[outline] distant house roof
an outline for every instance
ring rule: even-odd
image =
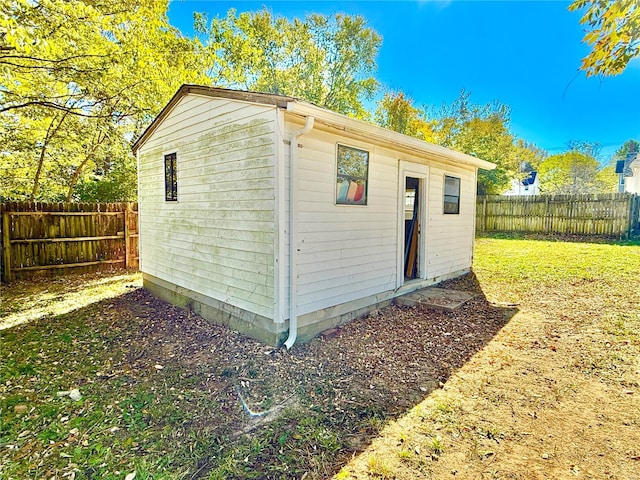
[[[297,98],[276,94],[272,94],[234,90],[222,88],[186,84],[181,86],[175,95],[136,141],[133,146],[134,154],[139,149],[178,102],[186,95],[192,94],[216,98],[223,98],[274,106],[283,109],[289,113],[301,116],[313,116],[315,120],[343,131],[361,136],[399,148],[428,155],[432,158],[469,165],[480,168],[490,170],[496,168],[495,164],[478,158],[412,137],[338,113]]]
[[[620,160],[616,162],[616,166],[615,173],[621,174],[625,177],[633,177],[633,172],[630,165],[636,161],[640,160],[640,155],[636,152],[632,151],[627,154],[625,160]]]
[[[522,181],[522,185],[526,186],[534,184],[537,176],[537,172],[535,171],[531,171],[527,177],[525,177]]]

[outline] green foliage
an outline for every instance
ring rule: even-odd
[[[637,0],[576,0],[569,6],[569,10],[574,11],[587,8],[579,22],[591,29],[582,40],[593,47],[591,51],[582,61],[581,69],[586,72],[587,77],[597,75],[613,76],[623,72],[630,60],[640,55],[640,9]]]
[[[633,151],[638,152],[640,151],[640,142],[633,139],[628,140],[615,152],[614,159],[625,159],[628,153],[633,150]]]
[[[95,170],[91,176],[78,183],[74,191],[74,200],[82,202],[118,202],[135,200],[137,197],[137,176],[136,161],[134,157],[130,155],[125,155],[121,161],[107,164],[104,168]]]
[[[469,93],[463,90],[458,98],[450,105],[445,104],[438,110],[433,111],[432,115],[436,119],[435,142],[446,147],[495,163],[497,168],[490,171],[480,170],[478,178],[478,192],[485,194],[500,194],[508,188],[512,179],[523,176],[520,168],[523,163],[537,165],[545,153],[534,146],[516,138],[510,131],[510,108],[505,104],[498,102],[481,105],[471,103]]]
[[[615,172],[615,168],[613,165],[609,165],[598,169],[595,175],[595,183],[598,189],[598,193],[613,193],[617,192],[618,184],[618,177]]]
[[[539,166],[540,188],[543,193],[550,194],[580,194],[603,193],[614,193],[617,185],[617,179],[613,167],[600,168],[600,164],[594,157],[578,151],[573,150],[567,152],[551,156],[544,160]]]
[[[136,170],[130,146],[182,83],[201,83],[294,96],[347,115],[367,119],[372,117],[363,104],[377,92],[376,58],[382,39],[361,16],[308,14],[304,19],[288,19],[266,10],[238,14],[233,8],[226,15],[209,21],[204,14],[195,14],[196,39],[184,38],[167,20],[168,0],[141,3],[133,0],[39,0],[17,0],[0,4],[0,145],[0,187],[2,200],[62,201],[119,201],[136,199]],[[381,126],[497,163],[496,171],[479,171],[479,192],[502,193],[513,179],[523,176],[522,164],[535,169],[545,153],[511,134],[509,106],[497,102],[484,105],[473,104],[464,90],[456,101],[439,109],[418,108],[403,92],[387,92],[378,104],[373,118]],[[569,9],[588,8],[581,22],[594,28],[585,38],[595,49],[582,66],[589,74],[618,73],[638,52],[638,28],[640,11],[632,0],[608,1],[576,0]],[[608,191],[613,177],[609,168],[593,173],[601,191]]]
[[[423,109],[419,109],[413,105],[413,100],[405,95],[402,91],[397,92],[387,92],[379,102],[375,114],[375,122],[379,125],[388,129],[427,141],[432,143],[436,140],[434,131],[435,122],[426,120],[426,115]]]
[[[232,8],[224,18],[215,17],[207,26],[207,17],[201,13],[196,15],[195,29],[201,34],[209,36],[206,48],[209,55],[209,74],[214,84],[243,89],[294,96],[332,110],[357,117],[367,117],[362,101],[375,93],[378,83],[372,75],[376,68],[375,59],[382,40],[375,31],[367,27],[363,17],[338,14],[331,16],[310,14],[303,20],[297,19],[289,20],[281,16],[275,16],[267,9],[257,12],[246,12],[238,14]]]
[[[10,199],[52,200],[73,199],[75,187],[93,173],[106,173],[105,164],[114,167],[131,159],[129,143],[159,111],[180,84],[189,81],[206,81],[199,67],[197,42],[185,39],[168,22],[166,15],[168,1],[144,2],[109,0],[99,2],[76,0],[71,1],[53,0],[45,1],[18,0],[3,3],[0,9],[0,31],[4,32],[0,54],[0,135],[4,147],[0,157],[0,170],[3,180],[3,195]]]

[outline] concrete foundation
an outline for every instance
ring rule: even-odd
[[[172,304],[191,311],[215,323],[227,326],[248,336],[275,347],[281,346],[288,336],[289,322],[276,323],[271,319],[176,285],[151,275],[143,273],[143,286],[155,296]],[[321,332],[347,323],[353,320],[364,317],[374,311],[384,308],[394,301],[403,305],[411,305],[427,301],[430,297],[432,302],[438,304],[443,308],[447,308],[458,294],[469,295],[464,292],[448,294],[449,290],[439,289],[425,289],[426,286],[467,273],[468,268],[436,279],[411,281],[396,291],[387,291],[298,316],[297,342],[305,342],[315,337]],[[441,293],[429,294],[423,292],[441,290]]]

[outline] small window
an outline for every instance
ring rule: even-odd
[[[337,176],[336,199],[336,204],[359,205],[367,205],[367,200],[368,167],[369,159],[369,152],[359,149],[342,145],[338,145],[337,150]]]
[[[459,214],[460,210],[460,178],[445,175],[444,196],[444,206],[443,210],[444,214]]]
[[[177,201],[177,166],[176,164],[177,154],[175,153],[164,155],[165,188],[165,201]]]

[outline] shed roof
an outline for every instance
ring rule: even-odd
[[[247,102],[274,106],[292,114],[303,117],[312,116],[319,122],[342,131],[369,138],[376,142],[381,143],[441,159],[469,165],[489,170],[497,167],[493,163],[412,137],[350,117],[293,97],[276,94],[244,91],[215,87],[187,84],[183,84],[180,88],[158,115],[136,141],[133,146],[134,154],[141,147],[178,102],[185,96],[190,94],[201,95],[216,98],[224,98]]]

